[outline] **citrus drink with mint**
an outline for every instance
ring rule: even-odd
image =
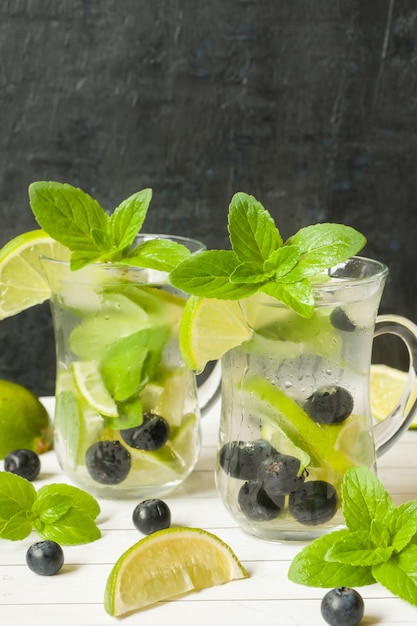
[[[90,492],[103,497],[141,497],[166,493],[178,485],[193,470],[200,447],[199,412],[194,374],[184,365],[178,343],[179,326],[186,296],[168,286],[164,273],[136,268],[97,264],[72,272],[67,263],[44,258],[42,263],[51,288],[51,301],[56,337],[57,363],[55,424],[55,450],[62,468],[74,482]]]
[[[375,456],[372,420],[369,407],[369,369],[374,327],[384,276],[384,268],[368,279],[348,280],[353,264],[361,264],[365,273],[367,261],[346,262],[344,270],[338,269],[336,275],[326,274],[323,283],[315,285],[316,307],[311,318],[305,319],[267,295],[258,293],[240,302],[243,314],[254,333],[249,340],[230,350],[222,358],[222,406],[216,479],[220,494],[228,510],[246,531],[266,539],[309,539],[343,523],[340,493],[341,482],[347,469],[358,465],[375,468]]]

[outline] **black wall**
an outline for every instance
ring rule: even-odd
[[[403,314],[417,322],[417,174],[417,0],[210,0],[1,0],[0,9],[0,245],[21,232],[36,227],[27,200],[27,185],[33,180],[56,180],[80,186],[110,210],[131,193],[152,186],[154,195],[145,230],[195,236],[212,248],[227,245],[226,218],[230,197],[239,190],[254,194],[273,214],[285,238],[304,225],[320,221],[344,222],[359,229],[369,238],[365,253],[388,263],[391,272],[380,310]],[[0,376],[25,384],[40,395],[53,393],[55,360],[49,308],[46,303],[0,323]],[[384,355],[395,364],[403,356]]]

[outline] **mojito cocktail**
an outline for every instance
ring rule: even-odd
[[[51,303],[55,330],[57,363],[55,425],[55,450],[63,470],[75,483],[94,494],[106,497],[140,497],[160,495],[171,491],[192,471],[198,456],[200,445],[199,412],[194,374],[184,364],[178,347],[178,331],[186,296],[169,286],[164,272],[94,263],[73,273],[67,262],[44,258],[41,262],[51,288]]]
[[[247,531],[267,539],[307,539],[343,523],[340,488],[344,473],[351,466],[360,465],[375,468],[375,452],[369,397],[369,372],[375,320],[386,273],[386,267],[375,262],[355,258],[325,275],[323,284],[315,286],[316,308],[312,318],[304,319],[265,294],[256,294],[240,302],[243,312],[254,333],[251,340],[227,352],[222,358],[222,408],[216,476],[220,494],[230,512]]]

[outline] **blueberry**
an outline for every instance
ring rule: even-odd
[[[133,512],[132,518],[135,526],[141,533],[148,535],[156,531],[169,528],[171,521],[171,514],[168,505],[163,501],[159,499],[149,499],[143,501],[136,506]]]
[[[121,430],[120,433],[123,439],[128,445],[137,449],[148,451],[159,449],[165,444],[168,439],[170,431],[170,427],[167,421],[161,416],[150,413],[145,413],[143,419],[143,423],[137,427]]]
[[[326,424],[337,424],[342,422],[353,412],[354,401],[351,393],[343,387],[337,386],[329,386],[318,389],[308,398],[304,404],[304,409],[313,420],[319,423]]]
[[[4,470],[22,477],[32,482],[38,475],[40,471],[40,460],[38,455],[34,451],[27,449],[18,449],[6,455],[4,462]]]
[[[110,485],[119,483],[123,481],[129,473],[131,465],[131,455],[119,441],[104,440],[106,441],[100,441],[92,445],[87,449],[86,456],[86,466],[89,473],[93,479],[100,483]]]
[[[314,481],[306,481],[302,487],[289,495],[289,508],[291,513],[296,520],[302,524],[307,525],[318,525],[329,521],[336,513],[338,506],[338,497],[335,488],[329,483],[325,481],[318,480]]]
[[[336,329],[348,332],[352,332],[356,329],[356,325],[351,321],[345,311],[341,307],[337,307],[333,309],[330,315],[330,322]]]
[[[301,487],[305,480],[306,472],[300,472],[300,460],[292,456],[283,454],[279,454],[269,459],[263,461],[259,467],[258,474],[258,479],[262,484],[268,495],[273,496],[289,494]]]
[[[285,496],[279,496],[275,498],[270,497],[258,481],[250,480],[243,484],[239,491],[238,498],[238,502],[242,512],[247,518],[257,521],[266,521],[274,519],[282,513],[285,503]]]
[[[37,574],[44,576],[48,576],[56,574],[61,568],[64,562],[64,555],[61,546],[56,542],[49,540],[45,540],[32,544],[28,549],[26,553],[26,561],[29,568]]]
[[[278,453],[266,440],[256,440],[254,441],[233,441],[224,445],[221,449],[219,455],[219,461],[220,465],[225,472],[232,477],[244,480],[256,479],[259,466],[263,461],[272,457]]]
[[[331,626],[357,626],[361,620],[364,614],[364,602],[361,596],[356,590],[346,587],[337,587],[326,593],[321,602],[321,613],[324,620]]]

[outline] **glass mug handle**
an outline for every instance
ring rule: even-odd
[[[377,317],[375,327],[374,338],[383,334],[392,334],[401,338],[407,349],[409,356],[409,364],[408,379],[401,397],[399,401],[392,411],[385,419],[374,426],[374,436],[376,455],[378,458],[387,451],[396,442],[399,437],[409,426],[417,414],[417,398],[410,408],[406,411],[407,404],[411,396],[417,373],[417,326],[407,318],[397,315],[391,315],[381,315]]]
[[[202,374],[196,376],[197,384],[197,392],[201,416],[204,417],[217,401],[220,397],[221,385],[221,361],[219,360],[208,364]]]

